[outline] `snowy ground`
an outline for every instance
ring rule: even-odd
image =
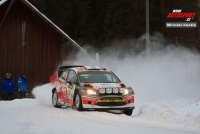
[[[51,103],[51,94],[52,84],[46,84],[34,88],[33,93],[36,97],[36,99],[18,99],[11,101],[0,101],[0,134],[64,134],[62,133],[88,134],[92,133],[97,134],[128,134],[132,133],[141,134],[200,134],[200,56],[198,53],[179,47],[170,47],[170,46],[157,51],[147,51],[134,57],[128,56],[120,60],[117,55],[112,55],[100,54],[102,59],[100,63],[101,67],[106,67],[110,69],[124,82],[126,86],[131,86],[135,92],[135,104],[136,108],[131,116],[126,116],[118,111],[100,112],[94,111],[88,112],[79,112],[68,107],[62,108],[63,109],[54,108]],[[83,60],[81,60],[74,64],[79,65]],[[112,51],[108,54],[120,54]]]
[[[11,101],[0,101],[0,134],[56,134],[67,133],[86,134],[88,133],[103,134],[101,133],[108,134],[112,133],[119,134],[123,133],[126,134],[134,133],[139,134],[147,134],[151,133],[156,134],[200,134],[200,99],[181,99],[177,100],[173,99],[170,99],[143,104],[139,106],[136,105],[136,108],[132,116],[127,116],[122,114],[118,111],[100,112],[95,111],[87,112],[79,112],[68,107],[60,108],[62,109],[54,108],[51,104],[51,84],[47,84],[40,86],[36,87],[33,92],[36,96],[36,99],[18,99]]]

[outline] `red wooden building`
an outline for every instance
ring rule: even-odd
[[[30,3],[26,0],[0,0],[0,82],[4,79],[6,71],[12,73],[12,78],[16,83],[19,76],[23,73],[26,75],[29,89],[29,93],[33,87],[49,82],[49,77],[58,66],[61,65],[62,61],[66,59],[69,54],[74,55],[78,52],[86,53],[82,48],[65,33],[59,28],[54,24]],[[70,54],[71,51],[74,54]]]

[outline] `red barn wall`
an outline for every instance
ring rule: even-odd
[[[17,87],[17,80],[19,76],[23,73],[26,75],[29,89],[30,90],[37,85],[43,84],[49,82],[49,76],[52,74],[53,70],[57,69],[58,64],[61,63],[62,56],[61,53],[62,41],[66,40],[48,24],[23,3],[19,0],[15,0],[0,29],[0,81],[3,80],[6,72],[10,72],[12,74],[12,78],[15,82]],[[0,6],[0,21],[2,20],[5,14],[4,14],[8,7],[11,2],[7,2]]]

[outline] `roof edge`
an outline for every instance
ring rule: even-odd
[[[4,4],[4,3],[8,1],[6,0],[1,0],[0,2],[0,6]]]

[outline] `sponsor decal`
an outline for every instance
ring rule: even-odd
[[[78,72],[84,71],[86,70],[82,67],[76,67],[76,68]]]
[[[94,87],[93,88],[97,89],[102,88],[113,88],[118,86],[114,83],[110,83],[106,84],[104,83],[99,83],[97,84],[89,84]]]

